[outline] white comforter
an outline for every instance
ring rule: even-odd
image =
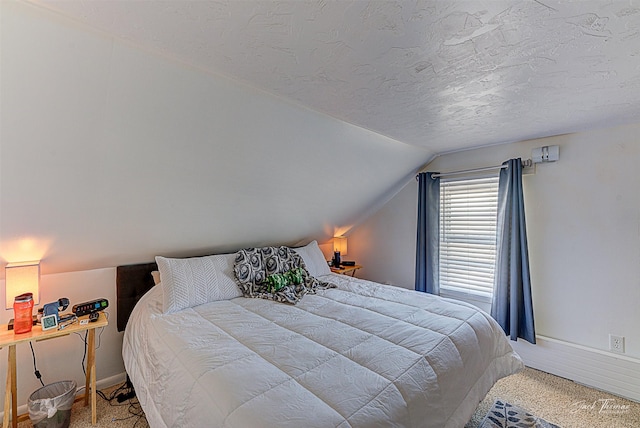
[[[168,315],[161,315],[162,292],[156,287],[143,297],[132,314],[124,337],[123,354],[126,367],[151,427],[227,427],[242,428],[265,427],[463,427],[495,381],[523,368],[521,360],[513,351],[499,326],[486,314],[468,305],[413,291],[332,274],[321,278],[339,287],[306,296],[295,306],[266,300],[242,298],[209,303]]]

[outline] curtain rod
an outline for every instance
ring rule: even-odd
[[[452,175],[456,175],[470,173],[486,171],[497,169],[502,169],[508,167],[505,165],[496,165],[494,166],[484,167],[472,169],[462,170],[442,173],[438,173],[430,174],[432,178],[444,177]],[[522,167],[529,167],[533,166],[533,162],[531,158],[526,160],[521,161]],[[419,178],[416,174],[416,180]]]

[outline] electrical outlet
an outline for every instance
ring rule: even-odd
[[[622,336],[618,336],[610,334],[609,335],[609,350],[613,352],[619,353],[623,353],[625,352],[624,341],[625,338]]]

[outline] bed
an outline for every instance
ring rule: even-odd
[[[500,327],[487,314],[467,304],[396,287],[331,273],[316,242],[294,250],[301,258],[309,275],[334,288],[320,288],[291,304],[260,298],[246,298],[236,283],[233,254],[184,259],[156,258],[157,264],[121,266],[117,268],[118,329],[124,328],[123,355],[126,368],[151,428],[166,427],[463,427],[496,380],[523,369],[522,361],[512,349]],[[160,269],[160,283],[155,286],[150,272]]]

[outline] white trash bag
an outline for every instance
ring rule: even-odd
[[[28,408],[29,416],[34,428],[68,428],[70,423],[71,408],[74,402],[77,385],[75,381],[60,381],[45,386],[37,390],[31,394],[28,400]]]

